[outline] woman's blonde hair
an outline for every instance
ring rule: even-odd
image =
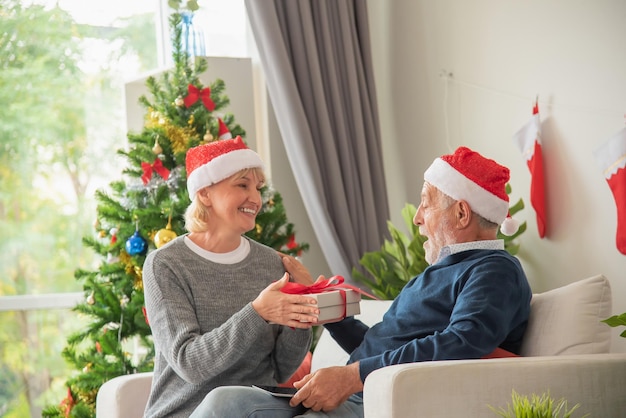
[[[203,204],[197,196],[202,189],[200,189],[193,198],[190,205],[187,208],[184,214],[185,226],[186,230],[190,232],[204,232],[208,230],[210,221],[209,216],[209,208]],[[242,178],[250,172],[254,172],[257,177],[265,184],[265,175],[262,169],[258,167],[254,168],[244,169],[231,176],[237,179]]]

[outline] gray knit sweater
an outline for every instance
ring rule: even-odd
[[[143,277],[147,315],[152,331],[156,352],[153,382],[145,416],[150,418],[161,417],[188,417],[208,392],[218,386],[259,384],[272,385],[287,380],[300,364],[308,350],[311,339],[311,331],[269,324],[258,315],[250,303],[272,282],[281,278],[284,272],[280,258],[273,249],[250,240],[250,254],[240,263],[225,265],[211,262],[189,249],[181,236],[148,255],[143,267]]]

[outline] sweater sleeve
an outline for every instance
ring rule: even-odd
[[[369,328],[363,322],[352,317],[348,317],[338,322],[325,324],[324,327],[328,330],[335,341],[340,345],[342,349],[348,353],[350,353],[360,345],[363,340],[365,334]]]
[[[276,342],[276,347],[273,353],[273,362],[275,371],[275,375],[277,382],[281,383],[288,380],[298,368],[306,355],[311,343],[312,337],[312,333],[311,329],[293,329],[284,326],[280,326]]]
[[[429,335],[411,340],[398,348],[386,351],[381,354],[353,360],[358,361],[362,381],[373,371],[389,365],[432,360],[479,358],[491,352],[505,339],[512,328],[518,325],[518,318],[527,318],[527,313],[520,315],[520,307],[528,304],[524,287],[527,283],[522,271],[509,260],[503,263],[501,258],[487,258],[475,265],[464,282],[458,284],[456,299],[448,326],[440,332],[435,332]],[[395,332],[402,333],[400,324]]]

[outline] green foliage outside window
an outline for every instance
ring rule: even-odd
[[[90,26],[76,24],[69,13],[57,6],[49,7],[19,0],[0,0],[0,231],[0,296],[7,296],[76,291],[80,289],[73,279],[74,268],[92,263],[94,255],[80,242],[93,223],[93,214],[87,214],[91,203],[87,193],[93,179],[103,174],[108,164],[102,164],[103,149],[121,137],[115,125],[103,121],[120,120],[119,93],[115,95],[113,70],[88,73],[81,68],[85,40],[92,35]],[[50,388],[68,369],[58,356],[62,348],[62,334],[75,324],[72,317],[68,319],[65,311],[0,311],[0,417],[39,417]],[[119,59],[132,48],[131,43],[124,43],[124,51],[112,51]],[[135,33],[132,21],[123,36]],[[109,34],[111,41],[120,39],[121,34]],[[154,56],[153,50],[144,47],[142,52]]]

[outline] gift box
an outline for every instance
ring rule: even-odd
[[[306,296],[316,298],[318,307],[320,311],[317,324],[337,322],[344,318],[344,301],[342,293],[345,293],[345,317],[356,315],[360,313],[360,306],[361,294],[353,290],[345,289],[347,290],[337,290],[326,292],[311,294]]]

